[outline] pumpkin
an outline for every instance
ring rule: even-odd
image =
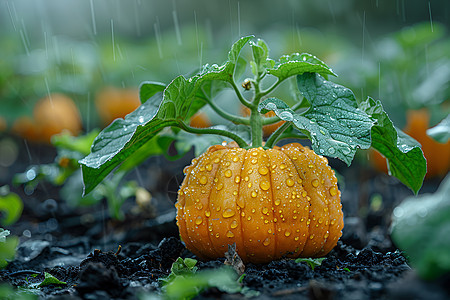
[[[407,113],[407,123],[403,130],[407,134],[414,138],[421,144],[424,155],[427,161],[427,172],[425,176],[428,179],[433,177],[444,176],[450,171],[450,141],[444,144],[436,141],[429,137],[426,132],[429,127],[430,112],[426,109],[421,109],[419,110],[409,110]],[[387,173],[386,159],[377,152],[372,152],[372,161],[376,169]]]
[[[200,128],[206,128],[211,126],[212,125],[211,122],[206,114],[207,113],[200,112],[198,113],[196,113],[190,120],[190,125],[191,127]]]
[[[124,118],[128,114],[135,110],[141,103],[139,97],[139,93],[138,89],[122,89],[114,87],[106,87],[97,94],[95,102],[98,113],[101,120],[104,126],[108,125],[117,118]]]
[[[266,125],[264,125],[262,129],[263,131],[263,135],[267,137],[268,136],[269,136],[277,129],[285,123],[285,121],[279,121],[277,122],[272,124]],[[243,116],[250,116],[250,110],[248,107],[242,106],[241,105],[241,112]],[[273,111],[269,111],[263,115],[267,118],[276,116],[275,112]]]
[[[58,134],[65,130],[69,132],[73,135],[78,135],[82,129],[81,117],[77,107],[71,98],[63,94],[54,93],[39,100],[35,105],[33,109],[33,118],[25,116],[17,119],[13,125],[12,130],[14,132],[20,136],[31,141],[49,143],[50,143],[52,135]]]
[[[177,221],[181,237],[189,250],[202,259],[212,259],[223,257],[228,245],[236,242],[236,250],[244,262],[265,263],[284,257],[320,257],[326,255],[337,243],[344,225],[337,180],[326,159],[308,148],[296,143],[265,150],[261,147],[248,149],[239,148],[234,142],[227,145],[212,145],[205,153],[192,160],[192,164],[184,169],[185,176],[179,191],[177,204]]]

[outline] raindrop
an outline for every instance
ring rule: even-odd
[[[233,229],[237,227],[238,226],[238,222],[235,220],[233,220],[230,225],[231,228]]]
[[[268,174],[269,171],[267,167],[263,166],[259,168],[258,171],[261,175],[265,175]]]
[[[277,206],[280,205],[281,201],[280,199],[276,199],[274,202],[276,206],[277,204]]]
[[[254,191],[252,191],[251,196],[252,198],[256,198],[257,197],[257,193]]]
[[[229,209],[225,209],[222,214],[223,217],[225,218],[229,218],[235,215],[235,210],[228,208]]]
[[[145,122],[144,121],[144,117],[143,116],[139,116],[138,121],[141,123]]]
[[[264,214],[268,214],[269,210],[267,207],[263,207],[262,209],[262,213]]]
[[[328,151],[330,154],[334,154],[335,153],[335,149],[332,147],[331,146],[328,150]]]
[[[94,35],[97,35],[97,32],[95,18],[95,14],[93,0],[90,0],[91,20],[92,18],[93,31]]]
[[[267,103],[265,108],[268,110],[275,110],[277,107],[275,103],[270,102],[268,103]]]
[[[311,183],[313,187],[318,187],[319,183],[319,180],[318,179],[314,179],[314,181],[313,179]]]
[[[224,174],[225,177],[230,178],[232,175],[232,171],[228,169],[228,170],[225,171]]]
[[[344,155],[348,155],[351,151],[352,150],[348,147],[344,147],[342,150],[342,152]]]
[[[229,239],[230,238],[234,237],[234,233],[230,231],[228,231],[226,235]]]
[[[238,175],[237,175],[234,180],[236,182],[234,183],[239,183],[241,179],[242,178]]]
[[[202,176],[199,181],[201,183],[199,184],[205,185],[206,184],[208,180],[206,176]]]
[[[293,116],[292,113],[291,113],[287,111],[284,111],[279,114],[279,116],[280,118],[287,121],[291,121],[293,120]]]
[[[210,211],[205,211],[205,215],[206,217],[210,217]]]
[[[202,222],[203,221],[201,216],[197,216],[196,220],[195,221],[196,225],[200,225]]]
[[[284,232],[284,234],[287,238],[288,237],[291,235],[291,232],[287,230]]]
[[[267,191],[270,187],[270,183],[267,181],[262,181],[260,184],[260,188],[265,191]]]
[[[263,245],[266,246],[268,246],[270,243],[270,238],[268,237],[263,241]]]
[[[333,186],[333,188],[332,186],[329,190],[329,192],[331,196],[335,196],[337,193],[337,188]]]
[[[287,186],[292,187],[294,184],[295,183],[294,180],[293,180],[290,178],[289,177],[286,181]]]

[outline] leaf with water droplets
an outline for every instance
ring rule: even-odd
[[[280,81],[284,80],[289,77],[296,75],[300,75],[306,73],[316,73],[320,74],[324,76],[331,75],[336,76],[336,74],[322,61],[316,57],[310,54],[306,53],[298,54],[300,53],[294,53],[294,54],[282,56],[272,69],[268,69],[268,73],[272,75],[277,77]]]
[[[372,147],[383,155],[387,160],[388,167],[390,174],[396,177],[416,193],[418,192],[422,185],[426,170],[426,161],[424,157],[419,143],[409,136],[394,126],[384,110],[380,101],[376,101],[369,97],[366,101],[360,104],[361,109],[373,118],[377,120],[376,124],[371,128],[372,143]]]
[[[183,76],[176,77],[164,90],[161,96],[159,91],[163,88],[163,84],[148,82],[141,85],[140,93],[142,105],[123,119],[117,119],[101,132],[94,141],[89,155],[78,162],[82,165],[84,186],[85,184],[84,194],[90,193],[108,174],[142,147],[166,127],[179,127],[179,122],[187,120],[205,105],[200,92],[202,85],[210,81],[218,80],[226,82],[232,82],[240,51],[253,36],[248,36],[240,39],[232,46],[228,54],[228,61],[221,66],[213,65],[205,65],[198,74],[188,79]]]
[[[312,147],[316,153],[338,158],[350,165],[357,149],[367,149],[371,146],[370,130],[373,124],[373,120],[364,112],[358,109],[357,102],[351,90],[326,80],[321,76],[317,74],[306,73],[297,77],[299,90],[310,103],[310,107],[306,112],[298,113],[291,110],[289,106],[279,99],[271,98],[265,100],[259,105],[260,112],[265,113],[270,108],[276,107],[274,111],[280,119],[287,121],[291,121],[297,128],[311,139],[312,143]]]

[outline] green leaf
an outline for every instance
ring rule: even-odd
[[[273,68],[275,64],[273,60],[269,58],[269,49],[266,43],[261,39],[259,39],[255,42],[251,42],[249,43],[252,49],[253,56],[253,60],[251,63],[251,70],[254,75],[259,76],[266,71],[267,68]]]
[[[371,144],[370,132],[373,122],[366,113],[358,109],[356,100],[352,92],[348,89],[344,87],[325,80],[323,77],[317,74],[306,73],[297,77],[299,89],[305,98],[309,101],[311,105],[307,111],[302,113],[297,113],[290,109],[289,106],[279,99],[271,98],[265,100],[261,102],[258,109],[263,113],[269,110],[273,110],[280,119],[292,122],[297,128],[311,139],[313,150],[319,154],[338,158],[350,165],[357,149],[368,149]]]
[[[13,260],[15,256],[16,250],[16,248],[19,242],[19,239],[15,236],[9,236],[10,232],[7,230],[2,229],[4,228],[0,228],[0,269],[2,269],[6,267],[9,261]]]
[[[320,258],[298,258],[294,261],[297,263],[305,262],[306,263],[310,266],[313,271],[316,266],[320,266],[322,263],[326,258],[324,257]]]
[[[189,119],[205,103],[197,98],[198,90],[205,81],[220,80],[228,82],[232,82],[236,64],[241,50],[252,36],[248,36],[240,39],[234,44],[228,54],[229,59],[223,66],[211,65],[206,65],[199,74],[187,79],[182,76],[178,76],[165,88],[161,100],[161,93],[156,93],[133,112],[129,114],[123,119],[117,119],[100,133],[93,143],[90,154],[79,162],[82,166],[83,178],[85,185],[84,195],[88,193],[112,171],[162,130],[167,127],[180,126],[179,122]],[[147,89],[147,85],[142,85],[141,89],[144,98],[151,94]],[[150,84],[150,88],[155,87]]]
[[[450,188],[450,176],[447,176],[442,182],[438,190],[433,194],[425,194],[420,196],[407,198],[397,207],[393,210],[392,238],[396,245],[401,249],[405,251],[410,260],[411,265],[415,268],[420,276],[425,279],[430,280],[437,279],[439,276],[450,273],[450,239],[447,238],[450,230]]]
[[[268,69],[268,73],[274,76],[278,77],[279,80],[282,81],[289,77],[296,75],[300,75],[306,73],[316,73],[320,74],[324,76],[329,75],[337,76],[325,63],[316,57],[310,54],[306,53],[301,54],[295,53],[291,55],[285,55],[281,57],[273,69]]]
[[[23,203],[21,199],[17,194],[11,192],[5,195],[0,195],[0,210],[2,217],[0,219],[0,223],[3,225],[8,226],[16,222],[20,217],[22,213],[23,207]]]
[[[433,127],[427,130],[427,134],[435,140],[439,142],[440,143],[447,143],[450,138],[450,114],[445,118],[440,122],[440,123]]]
[[[161,92],[165,89],[166,85],[162,83],[158,82],[146,81],[144,83],[143,81],[139,87],[139,96],[142,104],[159,92]]]
[[[86,134],[81,136],[75,137],[68,133],[64,133],[52,136],[52,143],[55,147],[80,153],[83,155],[88,155],[90,151],[90,148],[94,140],[99,133],[99,129],[95,129],[90,132]]]
[[[422,185],[426,170],[426,161],[424,157],[419,143],[394,126],[384,110],[380,101],[376,101],[369,97],[367,100],[360,105],[361,109],[377,121],[371,130],[372,142],[372,147],[383,155],[387,160],[388,169],[390,174],[398,178],[403,183],[417,193]]]
[[[37,287],[42,287],[50,285],[66,285],[67,283],[63,281],[61,281],[52,275],[46,272],[44,272],[44,276],[45,276],[44,280],[39,284],[38,283]]]

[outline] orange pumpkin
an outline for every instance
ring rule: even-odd
[[[193,116],[192,117],[190,121],[190,125],[191,127],[200,128],[206,128],[211,126],[212,125],[211,122],[206,114],[202,112],[198,112]]]
[[[430,115],[428,109],[422,109],[418,110],[409,110],[407,114],[407,123],[403,131],[415,139],[421,144],[424,155],[427,161],[427,172],[424,178],[430,178],[440,176],[444,176],[450,171],[450,141],[444,144],[439,143],[428,136],[426,132],[429,127],[429,123]],[[386,159],[377,152],[372,152],[372,160],[376,168],[387,173]]]
[[[269,136],[277,129],[286,122],[284,121],[280,121],[275,123],[263,126],[263,133],[265,137]],[[244,116],[249,116],[250,114],[250,110],[248,107],[242,106],[242,110],[241,108],[242,114]],[[275,112],[271,111],[270,111],[263,115],[268,118],[276,116]]]
[[[12,130],[19,135],[31,141],[50,143],[52,136],[66,130],[73,135],[78,135],[82,129],[81,117],[78,109],[72,99],[62,94],[54,93],[47,97],[40,99],[35,105],[33,111],[33,118],[25,117],[18,118],[14,124]]]
[[[179,191],[177,206],[177,221],[181,237],[187,248],[202,259],[212,259],[223,257],[228,244],[236,243],[237,252],[244,262],[265,263],[284,257],[318,257],[326,255],[337,243],[343,227],[343,214],[337,182],[334,172],[328,165],[327,159],[316,154],[308,148],[296,143],[270,149],[256,148],[248,149],[238,148],[234,142],[226,146],[220,145],[211,146],[204,154],[192,160],[192,164],[184,169],[185,177]]]
[[[95,102],[98,113],[103,124],[105,126],[109,125],[111,122],[117,118],[124,118],[128,114],[135,110],[141,103],[139,97],[139,93],[138,89],[122,89],[114,87],[106,87],[98,93]]]

